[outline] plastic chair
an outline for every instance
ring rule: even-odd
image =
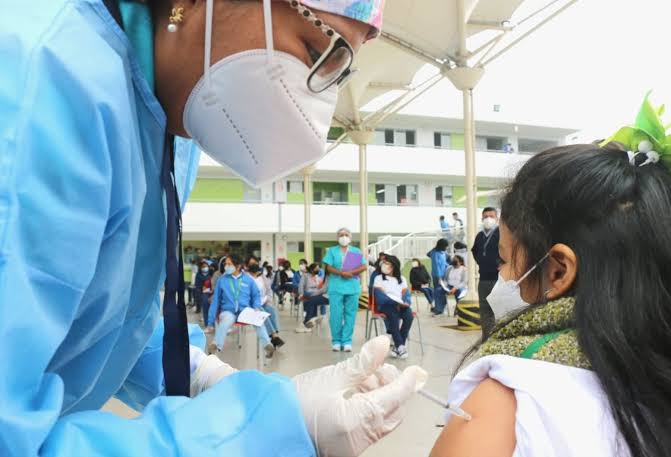
[[[375,305],[374,294],[369,301],[371,316],[368,326],[366,338],[368,341],[372,336],[373,325],[376,333],[375,337],[379,335],[378,322],[382,321],[383,328],[386,332],[386,323],[385,323],[387,316],[383,313],[378,312]],[[422,357],[424,354],[423,338],[421,329],[421,325],[417,311],[412,312],[414,320],[417,324],[417,326]]]
[[[412,289],[411,292],[415,305],[415,309],[420,309],[419,305],[419,301],[420,297],[425,295],[421,289]],[[432,304],[427,301],[427,310],[430,312]]]
[[[238,350],[242,349],[242,340],[246,334],[246,328],[249,327],[249,324],[244,324],[236,322],[234,325],[234,328],[237,328],[238,332],[237,336],[237,340]],[[266,366],[266,361],[265,352],[261,349],[260,344],[259,338],[256,336],[257,348],[256,352],[257,360],[261,360],[262,366]]]

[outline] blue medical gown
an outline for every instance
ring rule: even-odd
[[[22,456],[43,455],[154,455],[301,456],[314,454],[292,383],[285,378],[246,371],[230,377],[195,399],[159,396],[163,388],[160,360],[161,335],[159,289],[164,277],[166,220],[160,177],[166,116],[142,76],[127,39],[99,0],[0,0],[0,237],[0,455]],[[186,144],[178,144],[176,155],[177,185],[184,200],[195,178],[199,155]],[[138,420],[127,420],[97,410],[116,393],[144,412]]]

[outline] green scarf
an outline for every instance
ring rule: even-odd
[[[479,356],[498,355],[506,355],[544,361],[579,368],[590,369],[590,363],[578,345],[574,322],[574,309],[575,301],[574,297],[565,297],[535,308],[511,321],[493,333],[489,339],[479,348]]]

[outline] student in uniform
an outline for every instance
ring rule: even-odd
[[[378,312],[385,314],[387,329],[392,336],[394,347],[392,351],[392,356],[404,359],[408,357],[408,353],[406,345],[408,336],[413,322],[413,315],[408,284],[401,274],[401,268],[399,259],[392,255],[387,255],[380,265],[381,274],[376,277],[374,283],[375,302]]]
[[[330,302],[326,296],[328,288],[327,280],[321,277],[319,264],[313,263],[308,268],[306,272],[302,277],[298,293],[298,299],[304,302],[304,306],[305,316],[302,325],[296,329],[296,333],[306,333],[312,331],[312,329],[323,317],[326,313],[326,306]],[[318,307],[320,312],[318,315]]]
[[[214,340],[209,347],[211,353],[222,350],[229,330],[235,324],[240,313],[243,309],[250,307],[258,310],[262,310],[261,294],[253,278],[242,271],[242,259],[236,254],[231,254],[225,261],[225,273],[217,284],[209,314],[208,324],[211,326],[216,324]],[[271,341],[265,326],[255,327],[254,328],[268,358],[272,357],[275,349]]]
[[[434,297],[434,291],[430,286],[431,278],[425,266],[421,263],[419,259],[415,258],[412,261],[412,267],[410,271],[410,283],[413,291],[419,291],[423,292],[429,304],[433,307]]]

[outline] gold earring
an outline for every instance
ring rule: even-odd
[[[169,19],[170,24],[168,26],[168,31],[172,33],[176,32],[178,29],[178,24],[182,22],[184,18],[184,7],[179,6],[172,8],[171,15]]]

